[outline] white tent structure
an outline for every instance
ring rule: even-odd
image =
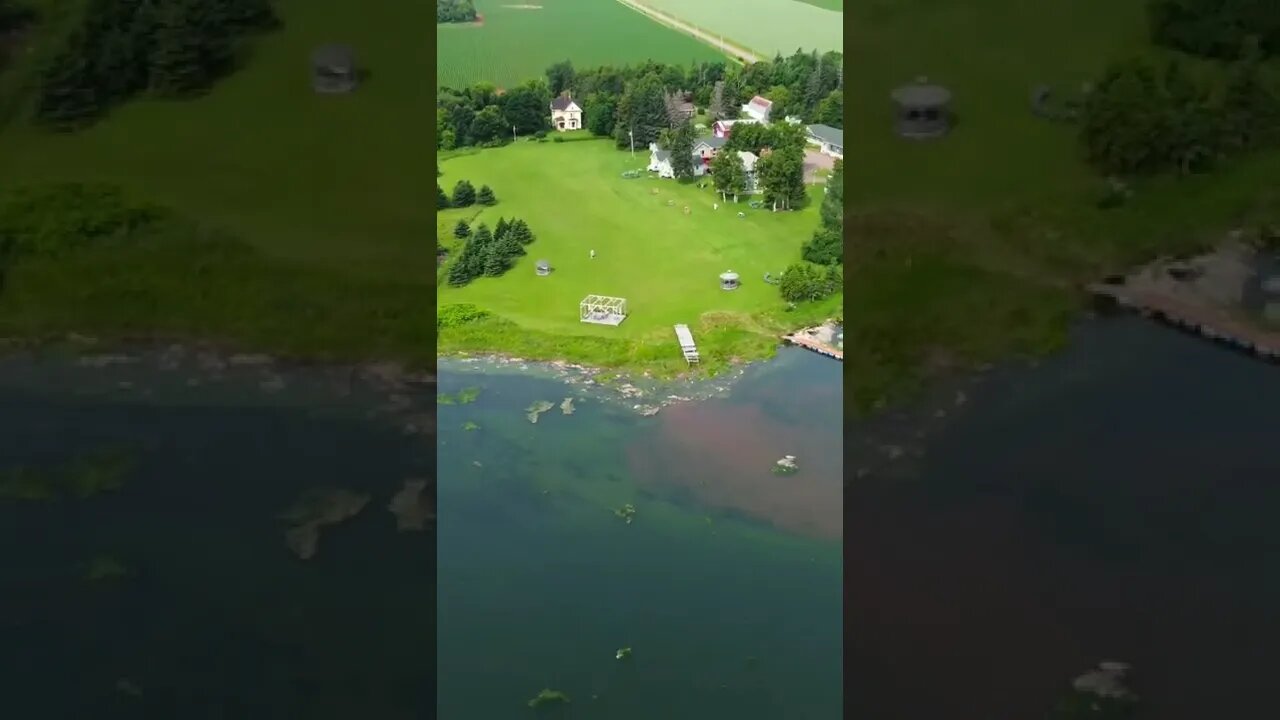
[[[627,303],[625,298],[599,295],[588,295],[580,302],[580,318],[582,322],[604,325],[619,326],[627,316]]]

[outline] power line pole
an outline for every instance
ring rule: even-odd
[[[516,142],[517,140],[516,130],[516,126],[514,125],[512,126],[513,138],[513,142]]]
[[[629,130],[630,145],[631,153],[633,159],[635,154],[634,143],[634,133],[633,128]]]

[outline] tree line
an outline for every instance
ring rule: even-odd
[[[487,225],[482,223],[473,231],[463,222],[455,229],[455,235],[465,238],[463,249],[449,269],[447,279],[450,285],[462,286],[481,276],[498,277],[511,268],[518,257],[526,254],[525,247],[536,239],[524,220],[519,219],[507,220],[501,217],[492,232]]]
[[[477,204],[483,206],[494,206],[497,202],[497,197],[488,185],[484,185],[477,191],[470,181],[464,179],[457,182],[454,187],[452,195],[447,194],[437,183],[437,197],[436,206],[437,210],[449,208],[466,208]]]
[[[91,122],[115,106],[143,92],[163,97],[183,97],[203,92],[235,68],[239,45],[254,33],[276,28],[281,24],[270,0],[88,0],[79,23],[62,39],[62,46],[42,72],[35,115],[38,123],[67,131]]]
[[[472,0],[436,0],[437,8],[437,23],[459,23],[474,22],[478,16]]]
[[[1234,60],[1195,71],[1177,57],[1160,64],[1144,58],[1113,63],[1085,97],[1080,118],[1080,137],[1087,159],[1097,170],[1114,175],[1135,175],[1174,171],[1183,174],[1209,170],[1220,160],[1280,143],[1280,84],[1266,72],[1262,47],[1258,38],[1245,39]]]
[[[1274,0],[1148,0],[1147,14],[1152,40],[1158,45],[1202,57],[1224,60],[1237,60],[1250,37],[1256,39],[1262,56],[1271,57],[1280,54],[1280,4]]]
[[[462,89],[442,88],[437,93],[437,136],[440,149],[504,143],[514,135],[532,134],[549,129],[549,106],[552,98],[568,92],[584,107],[586,128],[597,136],[614,138],[619,148],[646,147],[684,119],[677,106],[685,98],[708,111],[710,120],[737,117],[740,106],[757,94],[772,100],[771,117],[781,120],[787,116],[797,116],[804,122],[843,127],[843,80],[841,53],[797,52],[790,56],[740,67],[720,61],[698,63],[688,67],[653,62],[621,67],[606,66],[577,71],[568,60],[550,66],[544,77],[501,91],[486,82]]]
[[[820,206],[820,225],[811,239],[802,246],[802,256],[806,261],[819,265],[843,264],[844,240],[843,161],[837,158],[834,165],[833,173],[825,185],[826,192]]]

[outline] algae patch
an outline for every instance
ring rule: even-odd
[[[528,707],[535,709],[547,706],[566,704],[570,702],[568,695],[561,691],[549,689],[542,689],[535,697],[528,701]]]
[[[550,410],[554,407],[553,403],[546,401],[537,401],[526,409],[526,416],[531,423],[537,423],[540,415]]]
[[[0,499],[35,501],[50,501],[69,496],[79,499],[87,499],[103,493],[119,490],[135,466],[133,454],[127,450],[112,447],[100,449],[78,455],[63,464],[48,467],[18,466],[0,472]]]
[[[338,524],[358,514],[371,499],[368,495],[335,488],[314,488],[303,493],[293,506],[280,515],[281,519],[288,521],[293,525],[286,533],[286,544],[299,558],[305,560],[313,557],[317,550],[321,527]]]

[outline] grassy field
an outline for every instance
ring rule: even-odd
[[[767,354],[786,323],[838,313],[838,300],[786,315],[776,287],[762,282],[764,272],[778,273],[799,258],[799,246],[815,230],[821,189],[815,187],[811,206],[797,213],[776,213],[731,204],[712,210],[718,198],[711,190],[660,179],[622,179],[621,172],[645,166],[648,154],[617,151],[611,141],[590,139],[571,142],[523,142],[503,148],[458,156],[443,163],[441,185],[447,189],[460,179],[492,186],[500,202],[492,208],[451,210],[440,214],[440,234],[448,240],[459,217],[492,225],[502,216],[524,218],[538,237],[514,268],[501,278],[482,278],[460,289],[441,284],[439,305],[471,303],[519,326],[525,341],[506,333],[488,336],[441,330],[441,349],[476,349],[477,344],[530,358],[537,354],[611,365],[635,363],[673,367],[679,359],[671,325],[685,322],[693,328],[708,362],[721,363],[732,357]],[[615,329],[580,323],[579,303],[588,293],[627,297],[631,316]],[[718,289],[718,274],[730,269],[741,274],[743,286],[732,293]],[[547,259],[555,270],[549,277],[538,277],[532,268],[537,259]]]
[[[837,11],[843,11],[844,1],[842,0],[798,0],[796,1],[816,6],[816,7]]]
[[[157,299],[144,320],[102,306],[84,314],[84,324],[135,331],[147,323],[177,332],[212,332],[257,343],[271,341],[269,327],[316,337],[301,344],[280,336],[277,344],[371,352],[432,357],[430,308],[434,291],[430,238],[433,227],[431,142],[420,129],[435,107],[429,43],[420,38],[429,10],[416,4],[386,3],[359,7],[341,0],[282,0],[277,4],[286,28],[257,40],[246,67],[221,83],[207,97],[181,102],[138,101],[120,108],[96,126],[71,135],[52,135],[17,119],[0,131],[0,176],[7,182],[90,180],[120,185],[135,197],[169,206],[199,226],[218,228],[245,242],[257,258],[212,265],[227,274],[207,277],[227,303],[223,308],[166,301],[167,293],[185,290],[162,273],[182,270],[168,249],[149,259],[132,257],[136,283]],[[308,59],[315,45],[336,41],[352,44],[371,77],[357,93],[347,97],[317,96],[310,89]],[[0,309],[8,324],[38,332],[39,304],[60,302],[24,279],[24,271],[43,278],[57,268],[17,269],[10,280],[26,290],[4,293]],[[370,319],[396,324],[399,343],[369,337]],[[99,282],[90,269],[68,261],[65,272],[78,268],[89,275],[61,277],[58,287]],[[60,311],[50,305],[47,321],[56,328],[74,321],[71,299]],[[297,320],[314,315],[315,328],[303,328]]]
[[[725,38],[768,56],[778,53],[789,55],[797,50],[844,51],[843,15],[838,6],[831,8],[832,0],[817,2],[800,2],[796,0],[641,0],[645,4],[710,32],[723,34]]]
[[[548,66],[568,58],[578,67],[631,64],[651,60],[687,65],[695,61],[725,59],[711,47],[653,22],[613,0],[532,0],[527,3],[514,0],[478,0],[475,5],[485,21],[479,25],[437,25],[436,35],[439,85],[459,88],[483,81],[503,87],[541,76]],[[537,10],[521,6],[536,5]]]
[[[905,0],[852,6],[851,45],[860,49],[846,68],[851,156],[858,159],[846,185],[852,214],[849,274],[848,358],[852,396],[862,408],[916,385],[922,368],[943,369],[996,358],[1013,351],[1039,352],[1059,345],[1083,300],[1078,285],[1161,252],[1185,251],[1203,245],[1233,223],[1276,210],[1280,154],[1260,156],[1202,177],[1139,182],[1134,199],[1121,209],[1096,210],[1104,182],[1083,164],[1074,128],[1034,118],[1027,100],[1034,85],[1048,82],[1060,96],[1075,92],[1110,60],[1154,53],[1147,43],[1142,0],[1097,0],[1029,5],[1018,0],[982,0],[961,4]],[[921,74],[952,89],[958,125],[946,140],[922,143],[896,140],[892,133],[891,89]]]

